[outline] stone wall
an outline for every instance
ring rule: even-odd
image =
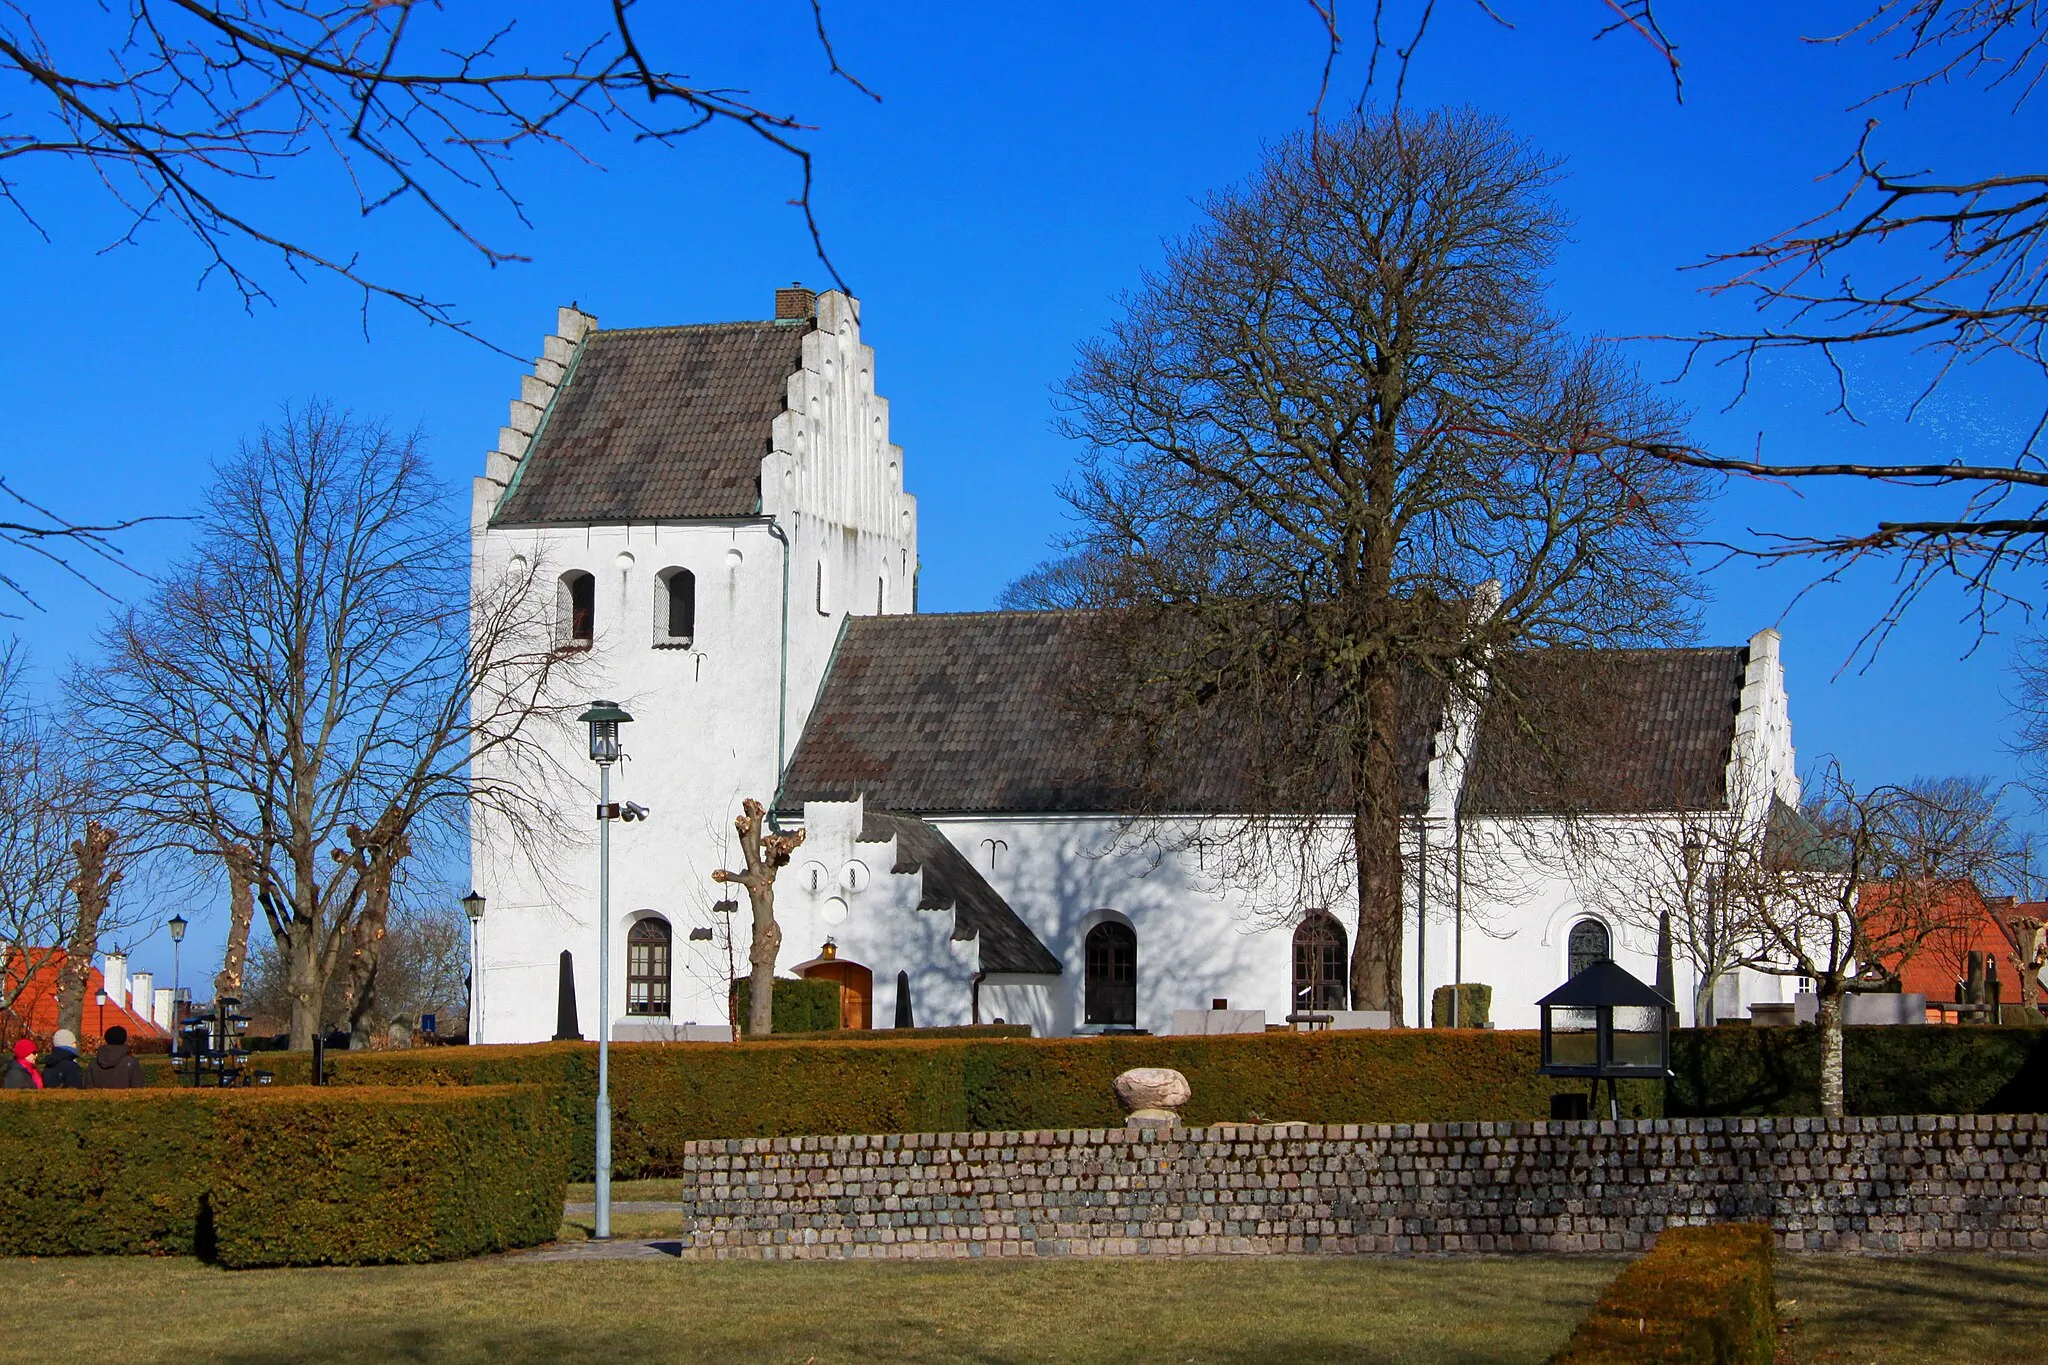
[[[2048,1249],[2048,1129],[2039,1115],[2017,1115],[1314,1126],[969,1133],[704,1141],[686,1148],[684,1256],[695,1258],[931,1258],[1047,1256],[1639,1251],[1666,1225],[1767,1219],[1785,1250],[1939,1251]]]

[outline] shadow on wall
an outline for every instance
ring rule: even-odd
[[[1189,883],[1175,857],[1156,861],[1143,852],[1103,853],[1100,833],[1090,836],[1078,826],[1029,841],[1032,852],[998,853],[999,866],[991,877],[985,850],[971,846],[962,849],[1066,968],[1056,985],[1055,1017],[1068,1021],[1065,1032],[1084,1026],[1085,942],[1089,930],[1106,918],[1124,917],[1136,932],[1139,1027],[1163,1030],[1174,1009],[1206,1008],[1213,997],[1255,993],[1276,998],[1247,999],[1248,1006],[1285,1014],[1291,938],[1285,931],[1249,933],[1235,906]],[[1006,868],[1000,862],[1005,856],[1017,859]]]

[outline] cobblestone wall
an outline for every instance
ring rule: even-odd
[[[926,1258],[1047,1256],[1634,1251],[1669,1224],[1767,1219],[1786,1250],[2048,1249],[2048,1125],[2031,1115],[1520,1123],[1011,1132],[703,1141],[687,1147],[685,1257]]]

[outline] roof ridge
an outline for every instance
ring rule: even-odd
[[[761,319],[652,325],[636,327],[608,328],[593,328],[590,335],[611,335],[710,331],[724,329],[747,329],[770,328],[793,329],[797,325],[794,320]]]

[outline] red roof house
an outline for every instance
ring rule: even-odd
[[[68,955],[61,949],[41,948],[24,949],[11,946],[5,950],[4,977],[5,994],[13,1001],[0,1015],[0,1041],[9,1042],[26,1034],[46,1043],[58,1027],[58,993],[61,969]],[[105,980],[98,966],[88,967],[82,1025],[79,1031],[82,1050],[88,1052],[97,1047],[106,1029],[118,1024],[127,1029],[131,1043],[169,1039],[169,1033],[148,1018],[146,1012],[131,1011],[124,1002],[110,997],[104,1007],[96,1004],[96,994],[105,988]],[[147,1011],[144,1002],[136,1002],[139,1010]]]

